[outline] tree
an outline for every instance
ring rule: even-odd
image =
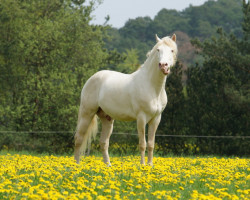
[[[249,114],[250,106],[249,91],[250,85],[249,81],[250,67],[249,63],[250,53],[245,50],[249,48],[249,44],[246,40],[246,36],[242,39],[237,38],[234,34],[228,35],[221,29],[218,29],[218,36],[204,42],[194,41],[193,43],[203,56],[205,60],[202,67],[193,67],[189,69],[188,86],[187,88],[189,101],[188,104],[190,108],[189,116],[190,127],[193,132],[203,135],[213,135],[242,136],[249,135]],[[246,148],[243,144],[246,144],[247,141],[234,141],[226,144],[218,140],[217,148],[210,148],[211,152],[216,151],[222,151],[228,154],[240,153],[243,154],[247,153]],[[244,3],[244,11],[245,19],[249,16],[249,3]],[[245,20],[242,28],[244,28],[249,21]],[[245,29],[245,35],[249,32]]]
[[[241,10],[241,0],[220,0],[216,1],[208,1],[200,6],[191,6],[182,11],[163,9],[158,12],[156,16],[152,19],[149,17],[139,17],[135,19],[129,19],[123,28],[117,29],[112,28],[109,32],[113,37],[112,41],[107,41],[107,48],[112,49],[117,49],[119,53],[123,53],[128,49],[137,49],[140,63],[144,62],[146,53],[150,50],[155,43],[154,35],[158,33],[158,36],[163,37],[170,35],[176,32],[182,32],[193,38],[197,37],[202,40],[215,35],[218,27],[222,27],[227,32],[232,32],[238,37],[242,37],[242,33],[241,24],[243,17]],[[201,58],[190,59],[189,55],[183,55],[184,59],[184,63],[193,64],[195,59],[199,59]],[[189,54],[189,50],[185,53]]]
[[[196,7],[197,6],[191,6],[183,11],[183,16],[189,19],[189,25],[190,29],[187,32],[189,36],[194,37],[199,37],[200,39],[204,39],[211,35],[215,34],[217,27],[221,27],[227,32],[232,32],[238,36],[242,36],[241,27],[241,23],[242,17],[241,6],[242,0],[219,0],[217,1],[208,1],[204,3],[204,5]]]
[[[135,71],[140,67],[140,62],[139,64],[137,49],[132,49],[130,50],[126,50],[126,53],[123,53],[123,55],[125,58],[125,60],[116,67],[116,71],[117,70],[123,73],[127,73],[127,74],[131,73]]]
[[[147,35],[147,31],[146,31],[149,25],[152,21],[150,17],[139,17],[135,19],[127,21],[124,27],[123,26],[120,30],[121,35],[125,38],[135,38],[140,41],[147,42],[148,40]]]
[[[54,0],[37,1],[3,0],[0,5],[0,75],[1,79],[0,84],[0,98],[1,102],[0,109],[0,122],[2,130],[31,131],[35,131],[52,130],[57,131],[62,130],[67,131],[75,129],[81,89],[86,80],[103,65],[106,65],[111,55],[104,47],[105,27],[89,25],[91,19],[90,14],[93,9],[94,4],[86,5],[81,3],[85,1]],[[65,136],[64,140],[68,141],[73,137],[69,134]]]
[[[189,19],[183,16],[182,13],[175,10],[174,10],[163,9],[158,12],[150,26],[149,30],[151,34],[155,34],[156,33],[160,35],[161,36],[166,36],[167,33],[171,33],[175,31],[178,31],[187,32],[190,28],[188,23]]]

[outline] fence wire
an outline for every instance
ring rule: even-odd
[[[212,135],[214,136],[206,135],[157,135],[156,133],[155,137],[171,137],[188,138],[223,138],[240,139],[250,139],[250,136],[233,136],[221,135],[223,136],[217,135]],[[27,134],[31,133],[40,134],[44,133],[47,134],[64,133],[69,133],[73,134],[76,132],[74,131],[0,131],[0,133],[20,133]],[[115,132],[111,134],[114,135],[129,135],[136,136],[139,134],[135,133],[125,133]],[[146,135],[147,137],[147,134]]]

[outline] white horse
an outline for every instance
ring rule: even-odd
[[[145,152],[146,148],[145,129],[146,124],[148,124],[148,164],[153,166],[153,154],[155,139],[155,134],[161,119],[161,114],[166,106],[167,102],[167,96],[165,90],[166,77],[170,72],[171,67],[175,65],[177,56],[176,34],[171,37],[165,37],[161,39],[156,35],[156,39],[157,43],[149,53],[145,62],[138,70],[131,74],[125,74],[113,71],[105,70],[98,72],[88,79],[81,92],[81,98],[77,128],[75,136],[75,149],[74,156],[77,163],[79,163],[81,152],[85,152],[87,143],[91,142],[90,137],[96,135],[97,131],[97,115],[100,119],[102,123],[102,129],[100,139],[100,145],[105,163],[110,166],[110,161],[108,151],[109,141],[113,128],[114,119],[128,121],[137,120],[137,127],[139,138],[139,146],[141,154],[141,164],[145,164]]]

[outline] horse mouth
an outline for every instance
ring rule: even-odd
[[[164,75],[168,75],[170,72],[170,68],[168,67],[159,65],[160,70],[161,70]]]

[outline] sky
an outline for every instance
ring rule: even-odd
[[[102,25],[105,21],[105,18],[108,14],[110,17],[108,24],[116,28],[120,28],[124,26],[126,22],[130,19],[134,19],[138,17],[142,17],[149,16],[152,20],[156,16],[159,11],[164,8],[169,9],[175,9],[181,11],[190,6],[188,5],[198,6],[204,4],[207,0],[104,0],[95,10],[92,14],[94,18],[92,22],[94,24],[98,24]]]

